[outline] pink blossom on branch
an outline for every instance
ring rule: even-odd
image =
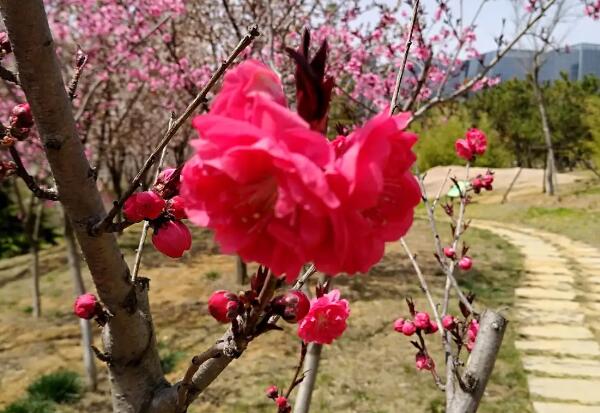
[[[179,258],[183,256],[184,252],[190,249],[192,240],[190,232],[186,225],[179,221],[170,221],[170,220],[154,227],[154,232],[152,238],[152,242],[156,249],[162,253],[172,258]]]
[[[340,294],[339,290],[332,290],[332,291],[318,298],[312,299],[310,309],[307,315],[303,318],[298,327],[298,336],[303,340],[308,343],[312,342],[320,344],[330,344],[342,335],[347,326],[346,321],[349,316],[350,312],[348,301],[344,299],[340,299]]]

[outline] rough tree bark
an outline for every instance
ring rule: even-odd
[[[479,321],[480,327],[474,348],[468,360],[466,368],[459,381],[455,381],[454,388],[446,388],[447,398],[446,413],[475,413],[478,407],[493,369],[503,338],[504,333],[508,322],[502,315],[490,310],[485,310],[482,314]]]
[[[72,222],[75,232],[101,301],[112,315],[103,330],[104,348],[108,362],[114,412],[141,412],[150,401],[153,392],[167,384],[161,370],[147,295],[147,284],[141,283],[134,285],[129,281],[129,271],[113,234],[89,235],[88,228],[106,215],[94,177],[76,130],[71,104],[66,92],[42,0],[0,0],[0,11],[13,48],[22,87],[32,110],[58,190],[59,198]]]
[[[68,217],[65,212],[64,217],[64,229],[65,241],[67,248],[68,263],[73,281],[75,297],[86,293],[85,287],[81,272],[81,265],[80,258],[76,241],[72,226]],[[80,319],[80,328],[82,339],[82,344],[83,362],[86,375],[86,382],[89,389],[93,391],[97,390],[97,372],[94,354],[92,349],[93,341],[92,327],[90,320]]]

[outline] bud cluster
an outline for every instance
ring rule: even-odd
[[[272,385],[267,388],[266,392],[266,396],[274,401],[277,407],[277,413],[291,413],[291,406],[288,401],[286,397],[280,394],[279,390],[276,385]]]
[[[126,200],[123,207],[123,212],[126,220],[133,223],[145,220],[150,222],[154,232],[152,238],[153,244],[157,250],[172,258],[180,258],[185,252],[191,248],[191,234],[188,228],[181,220],[187,218],[184,198],[179,193],[181,182],[180,168],[168,168],[161,172],[151,190],[135,193]]]
[[[478,174],[471,182],[471,187],[476,194],[478,194],[484,189],[488,191],[493,191],[494,171],[488,170],[485,175]]]

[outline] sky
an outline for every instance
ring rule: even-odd
[[[491,0],[484,7],[478,19],[478,27],[476,31],[478,36],[476,47],[481,53],[496,49],[494,38],[500,31],[503,16],[507,19],[508,28],[505,32],[510,36],[510,29],[514,34],[514,9],[510,0]],[[583,16],[583,7],[578,1],[573,0],[571,5],[573,7],[567,22],[559,27],[557,39],[561,45],[572,45],[583,42],[600,44],[600,21],[595,21],[590,18]],[[470,21],[481,0],[463,0],[464,13],[468,17],[465,21]],[[421,0],[428,10],[435,10],[435,0]],[[461,0],[449,0],[450,6],[456,6]],[[527,43],[519,45],[525,48]]]

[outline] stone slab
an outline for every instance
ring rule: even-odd
[[[576,296],[575,290],[561,290],[550,288],[534,288],[523,287],[515,289],[515,293],[518,297],[533,298],[549,299],[564,300],[574,300]]]
[[[561,358],[526,355],[522,357],[523,367],[528,371],[546,374],[546,375],[567,376],[582,376],[600,378],[600,361],[591,359]]]
[[[517,306],[524,308],[540,310],[561,311],[581,311],[581,307],[580,303],[574,301],[558,300],[532,299],[534,300],[525,299],[517,300]]]
[[[600,380],[560,378],[550,378],[530,376],[528,379],[529,388],[532,395],[555,399],[559,400],[572,401],[589,404],[594,403],[600,404]],[[566,413],[571,411],[567,409]]]
[[[515,343],[516,348],[521,351],[529,351],[542,352],[545,354],[559,354],[579,356],[600,356],[600,348],[597,342],[589,340],[546,339],[524,339],[522,340],[517,340]]]
[[[519,332],[521,335],[538,337],[549,338],[572,339],[593,339],[594,337],[592,332],[588,328],[580,326],[572,326],[564,325],[549,324],[545,325],[539,325],[523,326],[519,328]]]
[[[600,413],[600,406],[589,406],[573,404],[559,403],[533,402],[533,408],[536,413]]]
[[[542,323],[575,324],[580,324],[584,322],[584,314],[580,312],[548,311],[544,310],[521,309],[516,311],[517,319],[521,325],[536,325]]]

